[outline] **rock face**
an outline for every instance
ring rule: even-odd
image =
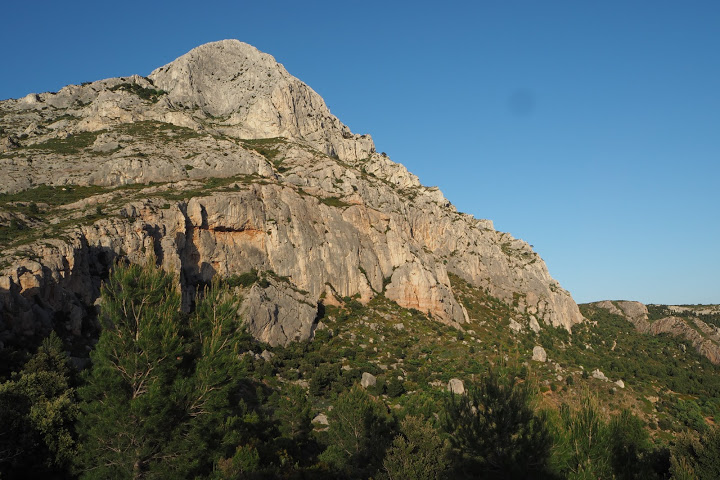
[[[689,341],[696,350],[714,364],[720,365],[720,329],[705,322],[693,315],[720,315],[720,307],[715,310],[712,306],[704,307],[697,312],[690,307],[666,306],[667,311],[686,314],[685,318],[672,315],[658,319],[654,321],[649,321],[647,306],[639,302],[629,301],[602,301],[591,304],[597,307],[605,309],[614,314],[622,316],[632,323],[638,331],[652,335],[669,334],[681,340]]]
[[[0,341],[43,334],[60,322],[72,335],[84,335],[100,285],[118,256],[139,263],[153,250],[163,267],[176,273],[189,309],[197,287],[217,276],[228,277],[254,271],[268,272],[267,281],[243,290],[240,310],[251,333],[272,345],[312,338],[322,304],[340,304],[345,297],[358,297],[363,304],[381,293],[405,308],[416,309],[439,321],[456,327],[471,320],[453,290],[451,273],[534,319],[535,323],[570,328],[583,319],[572,297],[551,278],[544,263],[526,242],[494,230],[491,222],[457,212],[437,188],[422,186],[414,175],[375,150],[371,137],[354,134],[330,113],[322,99],[269,56],[239,41],[229,40],[203,45],[145,77],[114,78],[0,103],[0,126],[6,137],[0,159],[0,193],[14,194],[45,183],[73,200],[34,204],[38,212],[28,216],[28,202],[0,203],[0,226],[25,225],[16,238],[4,240],[0,265]]]
[[[247,318],[246,325],[248,330],[255,338],[272,345],[285,344],[291,341],[310,338],[317,313],[317,306],[308,302],[307,296],[295,290],[289,285],[282,282],[274,282],[264,288],[254,284],[245,297],[240,312],[243,318]]]
[[[532,331],[536,334],[540,332],[541,328],[535,317],[531,315],[530,317],[529,326]]]
[[[328,419],[326,414],[322,413],[320,413],[311,420],[311,423],[325,426],[329,425]]]

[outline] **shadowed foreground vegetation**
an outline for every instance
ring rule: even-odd
[[[255,271],[206,288],[196,299],[194,312],[182,314],[176,278],[156,268],[154,257],[144,266],[118,264],[103,286],[100,313],[103,331],[90,356],[93,365],[79,375],[69,364],[61,339],[53,333],[0,387],[0,471],[3,478],[371,478],[379,479],[500,478],[595,479],[720,478],[720,433],[701,417],[686,424],[671,424],[676,434],[658,434],[637,414],[626,408],[606,409],[604,397],[589,384],[550,389],[544,369],[533,370],[515,356],[499,322],[474,325],[483,338],[495,338],[491,345],[474,339],[473,335],[432,322],[419,312],[403,309],[379,295],[367,307],[348,297],[343,308],[328,306],[314,341],[273,348],[256,343],[244,330],[237,315],[238,298],[247,287],[262,282],[267,273]],[[546,328],[542,339],[553,357],[571,356],[567,336]],[[466,299],[489,316],[500,314],[507,308],[490,298],[469,298],[470,291],[460,285]],[[465,395],[451,395],[444,387],[452,376],[467,378]],[[376,383],[365,389],[358,384],[363,371],[375,375]],[[590,332],[579,331],[575,341],[592,341]],[[586,361],[604,361],[597,348]],[[565,395],[578,401],[556,403]]]

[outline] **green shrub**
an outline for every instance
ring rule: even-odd
[[[249,287],[259,281],[258,273],[256,269],[252,269],[251,271],[238,275],[232,275],[226,280],[227,284],[231,287],[236,287],[241,286],[245,288]]]
[[[111,91],[118,91],[116,90],[126,91],[135,95],[144,100],[150,101],[152,103],[157,103],[162,95],[168,94],[164,90],[143,87],[135,83],[122,83],[110,88]]]
[[[388,382],[386,391],[388,396],[393,398],[401,396],[405,391],[404,382],[400,380],[396,377],[392,377]]]

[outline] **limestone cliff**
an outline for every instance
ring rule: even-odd
[[[493,229],[492,222],[457,212],[438,189],[425,187],[404,167],[377,153],[369,135],[356,135],[331,114],[321,98],[268,55],[234,39],[203,45],[145,77],[114,78],[0,103],[2,138],[0,193],[0,268],[0,341],[41,334],[60,321],[75,335],[82,335],[98,295],[100,283],[118,256],[141,262],[151,247],[165,268],[177,271],[188,309],[196,288],[218,275],[228,277],[251,271],[268,272],[267,282],[242,291],[242,314],[253,335],[272,344],[311,338],[320,305],[353,296],[364,303],[380,293],[406,308],[415,308],[444,323],[459,326],[470,319],[454,293],[449,272],[515,307],[517,314],[569,329],[583,319],[572,297],[551,278],[544,263],[528,244]]]

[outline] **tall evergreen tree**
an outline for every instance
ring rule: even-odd
[[[216,468],[231,467],[241,472],[258,465],[257,450],[246,445],[252,438],[251,425],[259,423],[243,402],[241,388],[244,378],[239,357],[240,347],[246,336],[238,326],[236,302],[229,293],[216,282],[198,295],[194,312],[188,316],[180,312],[181,299],[174,277],[155,266],[155,260],[152,256],[145,265],[117,265],[102,290],[101,317],[105,327],[92,354],[93,367],[80,393],[83,403],[78,428],[81,444],[78,468],[84,478],[196,478],[208,476]],[[246,462],[240,458],[246,451],[251,453],[252,461]],[[238,461],[227,463],[225,459],[237,457]]]
[[[180,310],[181,299],[174,277],[158,269],[154,264],[154,258],[150,258],[145,265],[117,265],[102,289],[101,317],[104,329],[91,356],[93,367],[80,394],[83,403],[78,429],[81,436],[81,470],[85,478],[153,478],[156,464],[173,457],[174,453],[166,450],[183,415],[177,404],[177,396],[174,388],[185,353],[185,344],[181,335],[182,321]]]
[[[671,465],[671,472],[676,479],[691,479],[707,480],[720,478],[720,427],[714,427],[696,437],[686,433],[680,436],[672,452]]]
[[[620,480],[631,479],[646,479],[654,477],[653,466],[653,451],[649,435],[641,420],[628,410],[624,410],[619,414],[613,415],[608,426],[609,430],[608,439],[610,443],[611,464],[616,478]]]
[[[244,379],[239,360],[241,334],[237,320],[237,302],[216,282],[198,297],[195,310],[189,320],[188,362],[190,366],[185,377],[178,380],[175,391],[178,407],[184,414],[182,425],[178,426],[172,448],[179,454],[166,464],[167,472],[182,473],[190,478],[210,471],[219,460],[235,452],[237,446],[246,440],[247,432],[242,417],[248,412],[238,393],[240,382]]]
[[[609,438],[610,433],[606,419],[602,415],[594,397],[587,392],[582,399],[580,408],[572,409],[567,405],[562,405],[555,432],[554,458],[555,468],[564,478],[579,479],[609,478],[612,476],[611,449]]]

